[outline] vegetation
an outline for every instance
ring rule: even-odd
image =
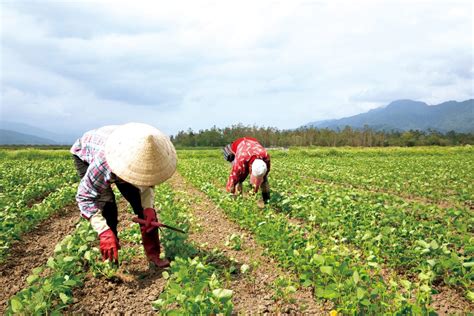
[[[261,211],[252,197],[231,199],[223,189],[230,169],[217,151],[211,151],[181,152],[180,173],[204,192],[234,220],[251,231],[257,239],[282,266],[297,273],[300,279],[300,285],[313,287],[316,299],[327,299],[333,301],[339,312],[379,314],[386,313],[430,313],[431,294],[435,292],[434,285],[444,284],[456,288],[462,288],[462,294],[468,299],[472,297],[474,254],[472,233],[474,228],[473,213],[469,206],[473,201],[472,172],[452,172],[446,181],[437,181],[438,170],[453,170],[453,165],[466,166],[474,163],[474,151],[457,149],[423,148],[403,151],[385,150],[380,157],[380,150],[365,151],[361,150],[315,150],[275,152],[270,179],[272,194],[270,204]],[[411,196],[404,199],[396,195],[402,192],[394,185],[388,185],[385,192],[371,192],[386,181],[408,186]],[[329,182],[319,178],[318,165],[323,170],[332,162],[337,172]],[[449,192],[446,182],[450,185],[453,193],[447,198],[452,204],[440,206],[437,201],[444,198],[435,192]],[[379,170],[383,165],[395,165],[399,167],[388,175],[389,168]],[[367,160],[367,165],[357,163],[358,159]],[[456,183],[460,183],[459,192],[454,191]],[[427,174],[426,178],[417,177],[417,173]],[[438,160],[438,164],[431,164],[435,156]],[[379,172],[388,176],[378,178]],[[412,168],[417,163],[420,170]]]
[[[474,144],[474,134],[470,133],[459,133],[452,131],[444,134],[433,130],[425,131],[412,130],[403,132],[397,131],[377,131],[366,127],[362,129],[354,129],[349,127],[339,130],[308,128],[301,128],[293,130],[280,130],[276,128],[268,127],[244,126],[239,124],[221,129],[214,126],[210,129],[200,130],[196,132],[191,129],[184,131],[180,131],[176,136],[172,137],[173,143],[179,147],[214,147],[223,146],[230,143],[239,137],[248,136],[257,138],[265,147],[314,146],[355,146],[374,147],[397,146],[427,146],[431,145],[446,146]]]
[[[272,166],[270,175],[271,203],[260,209],[255,201],[261,196],[249,194],[251,188],[245,187],[245,196],[233,198],[224,190],[230,167],[219,150],[180,150],[178,171],[193,185],[207,195],[228,217],[246,230],[245,235],[229,232],[223,243],[226,250],[240,251],[245,247],[244,236],[251,235],[281,267],[295,275],[295,279],[280,277],[273,282],[271,295],[278,300],[291,301],[294,293],[305,287],[311,288],[316,301],[331,301],[335,311],[345,314],[432,314],[433,294],[442,289],[448,289],[468,302],[474,302],[474,209],[474,149],[467,147],[374,148],[292,148],[288,150],[271,150]],[[0,194],[0,260],[8,259],[11,243],[44,219],[73,202],[78,179],[67,151],[28,150],[10,151],[0,151]],[[222,252],[204,251],[187,239],[188,235],[164,229],[161,238],[167,257],[173,259],[170,269],[163,273],[166,283],[160,295],[151,299],[150,307],[162,314],[232,314],[234,293],[229,282],[231,274],[247,273],[250,267],[225,257]],[[117,266],[100,260],[97,237],[87,221],[81,219],[75,231],[60,242],[47,262],[39,263],[27,278],[28,285],[9,299],[7,314],[59,314],[73,302],[73,288],[83,285],[86,277],[113,279],[117,277]],[[160,220],[188,232],[199,228],[192,216],[194,201],[186,198],[185,192],[174,191],[169,184],[156,187],[156,207],[160,209]],[[142,255],[139,227],[134,224],[119,232],[119,239],[133,246],[120,250],[120,263],[130,262]]]
[[[0,218],[2,223],[0,227],[0,262],[4,259],[12,241],[19,238],[21,234],[26,232],[34,227],[39,223],[72,202],[77,190],[77,184],[73,184],[79,179],[73,171],[72,159],[64,159],[64,153],[39,151],[0,151],[0,156],[6,157],[0,163]]]

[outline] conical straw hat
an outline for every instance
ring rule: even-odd
[[[105,158],[113,173],[125,181],[137,186],[151,186],[159,184],[165,181],[172,176],[176,169],[177,158],[175,148],[168,137],[157,129],[149,125],[141,123],[129,123],[120,126],[110,134],[105,145]]]

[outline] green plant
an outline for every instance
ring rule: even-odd
[[[229,236],[228,237],[224,245],[234,250],[241,250],[242,248],[243,234],[234,234],[234,233]]]
[[[290,279],[286,277],[281,276],[276,279],[273,283],[274,299],[284,301],[282,302],[294,303],[295,301],[293,294],[296,293],[297,289],[297,285]]]
[[[177,257],[171,264],[170,273],[164,273],[164,277],[168,279],[165,291],[160,296],[152,305],[163,314],[185,314],[200,315],[221,314],[230,315],[233,309],[232,298],[232,291],[222,288],[219,282],[214,268],[204,263],[199,257],[184,259]]]

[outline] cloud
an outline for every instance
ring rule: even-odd
[[[418,1],[240,1],[168,2],[162,1],[2,2],[0,15],[2,28],[1,107],[2,119],[34,124],[54,130],[69,129],[83,130],[101,125],[133,120],[150,122],[171,133],[191,127],[195,129],[243,123],[293,128],[311,121],[353,115],[401,98],[410,98],[432,103],[473,98],[472,3],[468,1]]]

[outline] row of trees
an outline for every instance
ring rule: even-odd
[[[376,131],[366,126],[362,129],[354,129],[348,126],[342,130],[337,130],[309,128],[301,128],[293,130],[281,130],[271,127],[246,126],[239,124],[221,129],[214,126],[214,127],[196,132],[190,129],[187,131],[181,131],[176,135],[171,137],[174,144],[178,147],[212,147],[223,146],[230,143],[237,138],[245,136],[256,137],[265,147],[311,146],[365,146],[370,147],[393,146],[415,146],[438,145],[442,146],[457,145],[474,144],[474,133],[458,133],[451,131],[447,133],[443,133],[433,130],[424,131],[412,130],[403,132],[397,131]]]

